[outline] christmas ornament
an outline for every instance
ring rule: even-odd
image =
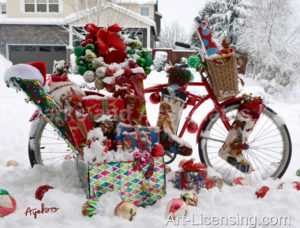
[[[300,177],[300,170],[299,168],[296,172],[296,175]]]
[[[13,160],[9,160],[8,162],[7,160],[6,166],[9,167],[9,166],[18,167],[19,165],[19,163],[17,161]]]
[[[100,203],[98,199],[92,199],[94,200],[89,200],[84,203],[82,207],[82,215],[85,216],[91,217],[98,214],[99,215],[103,215],[105,214],[105,210],[104,206]]]
[[[51,186],[47,185],[43,185],[43,186],[38,187],[35,193],[35,197],[36,199],[41,201],[43,198],[45,193],[49,191],[51,189],[55,189]]]
[[[85,65],[82,65],[78,66],[78,73],[83,76],[86,71],[87,71],[87,67]]]
[[[171,85],[175,84],[181,87],[185,85],[191,81],[193,81],[194,77],[190,71],[186,69],[179,66],[173,66],[175,67],[170,67],[167,71],[169,80],[168,81],[169,84]]]
[[[11,196],[9,194],[6,190],[2,189],[0,189],[0,217],[3,217],[8,215],[14,212],[15,212],[16,208],[16,203],[15,199]]]
[[[101,78],[98,78],[95,82],[95,87],[99,90],[101,90],[105,88],[105,84]]]
[[[190,56],[188,59],[188,63],[189,67],[193,68],[197,68],[199,67],[201,62],[199,57],[194,55]]]
[[[154,157],[163,156],[164,154],[164,150],[161,144],[158,144],[153,147],[151,152]]]
[[[188,125],[187,129],[189,133],[193,134],[197,132],[198,128],[198,126],[196,122],[191,120],[188,124]]]
[[[158,104],[159,103],[161,98],[159,94],[160,93],[152,93],[150,96],[150,100],[152,104]]]
[[[92,61],[93,67],[94,69],[98,69],[100,67],[105,66],[105,65],[104,61],[102,57],[98,58],[97,58]]]
[[[85,48],[82,46],[78,46],[74,49],[74,53],[76,57],[79,57],[85,55]]]
[[[95,46],[91,43],[90,43],[86,45],[85,50],[91,50],[93,53],[95,50]]]
[[[96,74],[97,78],[103,79],[106,75],[107,69],[106,67],[102,66],[98,68],[97,67]]]
[[[234,179],[233,184],[233,185],[237,186],[235,185],[242,185],[240,186],[248,185],[248,184],[245,178],[241,177],[238,177]]]
[[[188,193],[181,194],[180,197],[186,204],[186,205],[191,206],[197,206],[198,204],[198,198],[196,194],[191,192],[186,192]]]
[[[97,57],[95,53],[89,50],[89,51],[86,52],[85,57],[85,61],[88,62],[92,62],[96,57],[97,59]]]
[[[136,215],[137,208],[134,203],[133,203],[129,201],[123,201],[117,205],[114,211],[114,215],[120,217],[121,217],[125,219],[129,219],[127,220],[132,221],[134,216]]]
[[[172,199],[168,204],[166,208],[166,213],[165,215],[167,219],[171,217],[174,221],[178,216],[186,216],[188,211],[187,210],[187,206],[185,202],[181,199]]]
[[[291,183],[293,184],[293,185],[299,192],[300,190],[300,182],[296,181],[295,181]]]
[[[89,70],[85,72],[83,76],[83,77],[85,81],[85,82],[90,83],[94,82],[96,79],[96,73],[95,75],[94,71]]]
[[[262,187],[262,188],[255,192],[255,193],[258,199],[259,198],[264,198],[267,193],[270,189],[269,187],[265,186]]]
[[[135,50],[133,49],[131,49],[127,51],[127,54],[131,55],[135,54]]]

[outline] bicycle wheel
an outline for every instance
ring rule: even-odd
[[[202,162],[211,167],[222,175],[224,182],[231,183],[237,177],[244,177],[249,182],[261,181],[270,177],[275,178],[281,178],[285,172],[289,164],[291,158],[292,148],[290,136],[287,128],[283,121],[273,110],[268,107],[266,107],[255,126],[246,144],[243,149],[243,154],[250,162],[254,168],[255,171],[249,174],[245,174],[236,169],[218,156],[218,151],[224,143],[228,133],[220,118],[219,112],[217,111],[209,118],[205,124],[200,136],[199,146],[199,155]],[[231,124],[234,120],[239,106],[239,100],[228,104],[223,107],[224,111]]]
[[[46,121],[42,117],[38,117],[33,121],[31,126],[29,142],[28,149],[30,163],[32,167],[36,164],[44,165],[48,166],[53,165],[60,165],[64,160],[73,159],[74,154],[63,139],[55,132],[53,127]]]

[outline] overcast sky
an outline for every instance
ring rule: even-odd
[[[207,0],[158,0],[159,4],[158,6],[159,8],[159,12],[163,15],[162,22],[162,23],[174,21],[177,21],[183,25],[187,26],[187,29],[191,30],[194,20],[194,19],[198,14],[199,11],[206,1]]]

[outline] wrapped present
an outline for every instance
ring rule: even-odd
[[[216,186],[221,187],[219,178],[215,177],[208,177],[207,172],[207,168],[205,164],[201,163],[194,163],[194,159],[187,160],[189,161],[184,160],[179,163],[179,167],[183,169],[175,172],[175,179],[172,180],[173,183],[175,188],[179,189],[194,190],[198,192],[199,192],[201,188],[205,188],[208,189],[212,188]]]
[[[122,99],[105,97],[105,98],[97,96],[88,96],[83,99],[83,105],[91,121],[94,122],[99,119],[104,115],[108,116],[112,116],[114,121],[122,121],[123,119],[124,112],[126,112],[126,110],[124,110],[124,102]]]
[[[159,130],[157,127],[149,126],[144,126],[134,125],[134,126],[121,123],[120,122],[117,126],[117,137],[116,135],[118,149],[124,150],[128,152],[136,151],[137,150],[143,152],[148,151],[146,152],[151,152],[152,148],[157,144],[159,143]]]
[[[107,163],[102,163],[98,162],[92,163],[85,163],[79,156],[77,159],[77,165],[81,180],[85,189],[88,198],[93,199],[98,198],[103,194],[107,192],[116,191],[120,194],[122,201],[131,201],[138,206],[150,205],[155,203],[160,198],[166,194],[165,179],[165,166],[163,157],[157,157],[153,158],[153,167],[151,176],[146,180],[145,175],[149,170],[150,163],[145,164],[142,169],[138,169],[136,161],[111,162]]]
[[[88,120],[90,119],[86,116],[82,116],[82,117],[68,121],[67,123],[72,134],[74,140],[76,144],[77,148],[81,149],[85,144],[86,143],[87,135],[89,130],[93,129],[93,124]],[[81,155],[83,155],[82,153]]]
[[[265,107],[263,100],[259,97],[255,97],[244,95],[234,121],[229,132],[225,142],[219,151],[219,156],[238,170],[244,173],[249,174],[254,170],[249,160],[243,155],[242,151],[244,146],[247,142],[247,140],[251,133],[256,123],[259,118]]]
[[[143,90],[144,88],[143,81],[147,74],[141,73],[135,73],[128,76],[122,75],[115,79],[115,84],[119,87],[115,92],[114,96],[119,97],[123,97],[125,102],[125,107],[129,112],[126,118],[126,123],[135,125],[139,125],[148,126],[150,125],[147,118],[146,107],[145,99]]]

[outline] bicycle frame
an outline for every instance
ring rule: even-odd
[[[210,112],[205,119],[203,119],[202,123],[199,128],[197,134],[196,139],[197,143],[199,141],[199,137],[207,118],[208,118],[213,114],[216,110],[220,112],[220,116],[223,123],[227,130],[229,131],[231,126],[222,108],[222,107],[228,103],[240,100],[242,98],[234,98],[222,103],[219,103],[214,94],[206,78],[202,76],[202,82],[191,82],[187,84],[188,87],[193,86],[204,86],[208,94],[204,96],[199,96],[187,91],[186,92],[188,98],[193,97],[196,101],[193,108],[191,110],[188,115],[178,136],[179,137],[181,138],[184,134],[191,119],[196,110],[206,101],[209,99],[211,99],[215,107],[215,109]],[[162,92],[162,89],[167,87],[170,85],[166,84],[160,84],[162,85],[158,85],[144,89],[144,93],[149,93]]]

